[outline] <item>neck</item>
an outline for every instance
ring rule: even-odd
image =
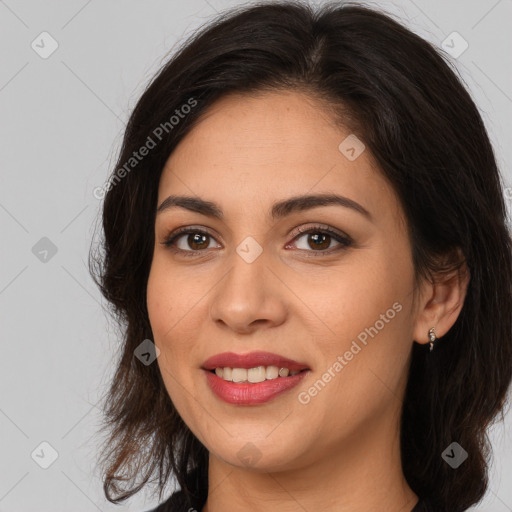
[[[291,469],[275,472],[237,467],[227,463],[210,453],[208,499],[202,512],[218,512],[226,510],[241,510],[253,512],[276,510],[283,512],[302,510],[321,510],[327,512],[367,512],[371,510],[386,510],[392,512],[411,512],[418,500],[406,481],[401,468],[399,433],[396,416],[385,423],[375,422],[373,428],[367,425],[342,442],[337,450],[331,446],[322,453],[315,453],[315,460],[307,464],[298,464]]]

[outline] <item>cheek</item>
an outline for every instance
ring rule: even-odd
[[[187,373],[191,363],[199,357],[195,352],[198,348],[194,342],[197,338],[200,325],[198,320],[203,318],[207,311],[207,301],[203,299],[208,288],[202,277],[188,278],[171,267],[165,256],[159,255],[154,258],[147,283],[147,304],[149,319],[153,334],[155,345],[161,350],[161,355],[158,360],[161,368],[171,371],[175,374],[183,374],[184,378],[188,378]]]
[[[392,257],[384,252],[369,251],[344,267],[340,267],[333,272],[307,277],[302,276],[295,284],[296,293],[307,306],[309,313],[304,309],[305,319],[315,313],[312,319],[318,326],[318,338],[323,339],[324,348],[342,350],[344,346],[366,329],[372,327],[377,321],[377,327],[381,333],[401,330],[404,326],[402,319],[411,291],[412,276],[405,264],[398,269]]]
[[[173,301],[169,290],[173,289],[167,285],[165,278],[159,270],[159,265],[154,262],[151,268],[148,280],[146,296],[147,306],[150,323],[155,338],[159,339],[165,331],[166,325],[169,329],[169,319],[172,312],[172,307]]]
[[[181,415],[187,417],[190,405],[186,397],[188,393],[183,393],[183,389],[190,389],[191,383],[187,380],[190,376],[189,365],[186,359],[187,355],[186,348],[188,344],[182,340],[185,338],[181,335],[179,318],[183,318],[184,313],[180,311],[179,296],[176,292],[177,288],[171,275],[165,268],[161,261],[157,259],[153,261],[147,285],[147,304],[149,319],[154,338],[154,342],[160,351],[157,361],[166,390],[174,405]]]
[[[176,335],[180,327],[179,319],[185,315],[181,310],[179,296],[177,292],[177,287],[170,273],[165,271],[165,266],[157,260],[154,260],[151,269],[147,286],[147,306],[149,319],[154,339],[153,341],[160,351],[160,355],[158,359],[159,365],[162,369],[170,370],[180,353],[179,344],[174,340],[181,339]],[[165,379],[164,371],[162,373]]]
[[[400,376],[405,370],[412,343],[412,331],[410,307],[413,277],[412,263],[405,258],[398,260],[399,255],[384,251],[369,251],[356,262],[326,281],[324,286],[309,287],[311,291],[307,303],[311,310],[318,312],[322,322],[318,323],[321,330],[315,337],[315,343],[319,350],[319,373],[331,371],[336,377],[330,391],[322,396],[328,406],[328,395],[338,397],[344,401],[344,408],[356,410],[364,400],[370,408],[370,402],[379,409],[389,396],[389,388],[398,391]],[[329,380],[329,375],[325,375],[325,381]]]
[[[165,342],[179,327],[178,323],[186,314],[191,308],[194,301],[194,295],[187,283],[180,279],[175,270],[170,268],[164,257],[160,255],[156,255],[153,261],[148,279],[147,290],[147,305],[149,317],[153,332],[160,342]]]

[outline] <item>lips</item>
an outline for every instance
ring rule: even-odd
[[[238,354],[231,352],[227,352],[215,355],[209,358],[203,363],[202,368],[206,370],[213,370],[218,367],[223,368],[227,367],[234,368],[243,368],[247,369],[262,366],[274,366],[288,368],[291,372],[296,371],[300,371],[305,369],[309,370],[308,365],[270,352],[257,351],[244,354]]]
[[[206,382],[213,394],[225,402],[234,405],[245,405],[250,406],[263,404],[289,391],[300,383],[311,372],[308,365],[277,354],[266,352],[258,351],[244,354],[229,352],[218,354],[207,359],[201,367],[205,376]],[[233,382],[219,377],[215,372],[215,368],[248,369],[262,367],[267,367],[287,368],[290,372],[290,376],[282,376],[261,382],[252,383],[248,382]]]
[[[226,381],[210,371],[203,369],[202,372],[211,391],[217,398],[231,405],[240,406],[259,406],[277,398],[278,396],[283,395],[290,391],[297,386],[307,377],[310,372],[306,370],[300,372],[293,376],[282,377],[258,383],[237,383]]]

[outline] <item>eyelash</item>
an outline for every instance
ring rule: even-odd
[[[312,251],[305,251],[313,253],[312,257],[328,255],[338,251],[343,250],[350,246],[354,241],[346,235],[343,235],[327,227],[318,225],[305,229],[299,228],[293,238],[292,242],[307,234],[325,234],[330,236],[340,243],[341,247],[326,250]],[[197,250],[183,250],[175,247],[175,243],[178,238],[185,234],[202,234],[214,238],[212,234],[207,231],[193,227],[189,227],[181,228],[177,231],[168,235],[161,244],[169,248],[172,252],[181,254],[187,257],[197,257],[199,253],[203,252],[207,249]]]

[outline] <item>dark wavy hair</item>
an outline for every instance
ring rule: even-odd
[[[203,113],[220,97],[233,92],[253,94],[268,91],[300,91],[328,106],[334,119],[363,141],[398,195],[407,220],[416,277],[432,281],[449,272],[459,271],[465,262],[471,276],[460,317],[431,354],[427,345],[412,342],[412,357],[401,417],[401,453],[404,476],[414,492],[440,512],[461,512],[482,498],[487,488],[490,445],[486,430],[507,405],[506,394],[512,378],[512,247],[503,192],[503,182],[481,115],[447,56],[387,14],[362,5],[331,3],[315,8],[300,2],[262,2],[226,11],[196,31],[167,61],[143,92],[128,121],[118,160],[104,193],[101,242],[91,248],[89,268],[123,334],[119,361],[104,403],[105,419],[102,426],[108,433],[101,459],[106,499],[116,504],[138,492],[146,483],[158,483],[160,494],[173,475],[188,497],[207,485],[208,452],[182,420],[166,391],[158,365],[142,365],[133,352],[144,339],[153,339],[146,303],[146,288],[153,253],[155,213],[159,180],[164,164],[182,138],[199,122]],[[454,471],[440,455],[455,440],[468,452],[468,459]]]

